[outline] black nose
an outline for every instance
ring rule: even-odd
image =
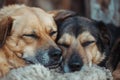
[[[62,51],[58,49],[54,49],[50,50],[49,54],[52,59],[57,61],[61,59],[60,58],[62,55]]]
[[[78,55],[74,54],[76,55],[72,55],[70,58],[68,65],[71,72],[78,71],[80,70],[83,65],[83,63],[82,58]]]

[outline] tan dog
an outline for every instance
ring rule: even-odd
[[[56,39],[57,31],[56,25],[51,15],[38,8],[28,7],[27,7],[23,5],[14,5],[3,8],[0,12],[0,76],[1,76],[7,73],[10,69],[15,68],[26,65],[27,63],[25,62],[32,63],[40,63],[48,67],[50,67],[59,63],[60,62],[61,52],[61,51],[55,43],[54,40]]]

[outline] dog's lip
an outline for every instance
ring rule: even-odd
[[[53,69],[59,67],[60,65],[60,63],[58,62],[56,63],[54,63],[49,65],[45,65],[43,66],[50,68],[48,69]],[[28,65],[35,64],[37,63],[31,62],[33,61],[26,60],[26,64]],[[38,64],[39,64],[39,63],[38,62]]]
[[[52,63],[49,65],[45,65],[45,67],[48,67],[50,69],[54,69],[60,67],[62,61],[62,57],[60,57],[60,60],[55,62],[56,63]]]
[[[27,64],[34,64],[34,63],[30,61],[26,61]]]
[[[62,60],[62,56],[59,61],[57,63],[53,64],[50,66],[48,67],[51,69],[60,67]]]
[[[50,69],[58,68],[60,65],[61,64],[52,64],[44,67],[48,67]]]
[[[50,69],[54,69],[60,67],[61,63],[61,61],[57,61],[59,62],[52,63],[48,65],[45,65],[45,67],[48,67]]]

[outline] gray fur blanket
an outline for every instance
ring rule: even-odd
[[[81,71],[70,73],[60,73],[55,70],[50,70],[39,64],[35,65],[33,65],[25,67],[12,70],[8,73],[8,75],[0,79],[1,80],[113,80],[112,76],[110,71],[104,68],[99,67],[95,65],[94,65],[91,67],[84,66]]]

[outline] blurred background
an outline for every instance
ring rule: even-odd
[[[82,16],[83,16],[94,19],[95,20],[102,21],[106,23],[112,23],[116,25],[116,26],[120,26],[120,0],[0,0],[0,8],[3,8],[1,7],[6,6],[12,4],[24,4],[30,6],[39,7],[47,11],[52,10],[61,9],[65,9],[72,10],[78,13]]]

